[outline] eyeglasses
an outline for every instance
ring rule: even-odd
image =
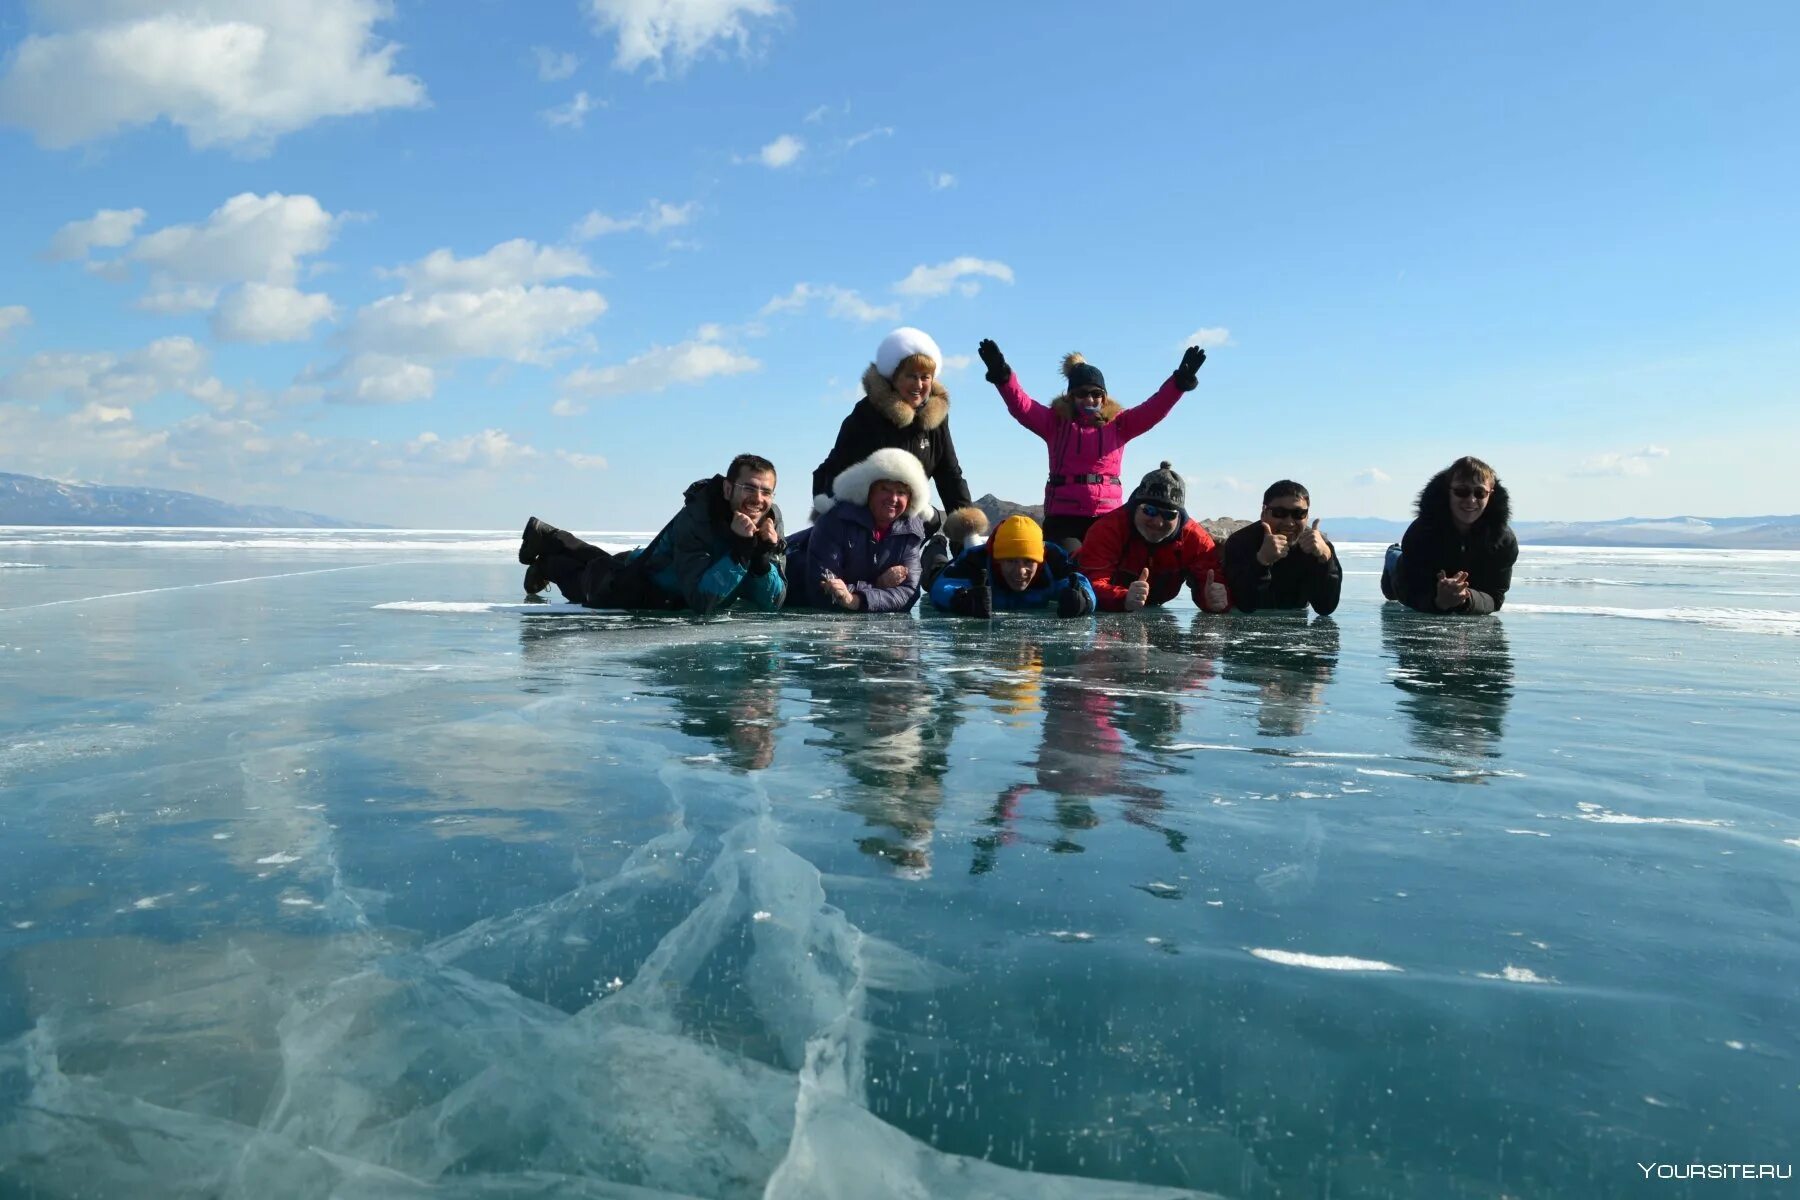
[[[1309,508],[1269,505],[1264,506],[1272,517],[1280,519],[1305,520],[1309,512]]]
[[[1469,499],[1486,500],[1490,494],[1490,490],[1484,487],[1463,485],[1453,485],[1450,490],[1455,497],[1461,499]]]
[[[1071,398],[1085,400],[1103,400],[1106,394],[1102,388],[1087,388],[1071,389],[1069,393]]]
[[[1140,511],[1148,518],[1163,520],[1174,520],[1179,514],[1179,509],[1167,506],[1142,501],[1139,505]]]
[[[774,488],[747,482],[737,482],[733,486],[739,493],[770,497],[776,493]]]

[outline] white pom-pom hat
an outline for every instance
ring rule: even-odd
[[[888,334],[879,345],[875,361],[880,374],[891,381],[901,362],[914,355],[923,355],[931,359],[935,366],[941,370],[944,360],[937,343],[924,331],[911,327],[901,327]]]

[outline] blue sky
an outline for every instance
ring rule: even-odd
[[[973,357],[979,338],[995,337],[1034,395],[1054,396],[1061,353],[1081,349],[1126,404],[1152,393],[1196,335],[1210,347],[1199,389],[1126,454],[1131,477],[1172,459],[1199,515],[1250,515],[1267,480],[1301,478],[1323,516],[1404,516],[1422,479],[1461,452],[1494,462],[1525,519],[1800,511],[1800,71],[1800,9],[1790,4],[1568,5],[830,4],[767,0],[552,0],[526,5],[318,0],[0,2],[0,471],[171,487],[402,526],[507,528],[533,513],[584,530],[653,527],[674,508],[681,486],[749,448],[775,459],[795,512],[882,335],[901,322],[926,328],[946,350],[955,436],[973,491],[1032,501],[1042,490],[1043,444],[1011,422]]]

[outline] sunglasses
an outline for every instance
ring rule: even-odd
[[[1105,393],[1103,389],[1097,388],[1081,388],[1072,390],[1068,393],[1073,399],[1088,400],[1099,400],[1104,399]]]
[[[1451,487],[1451,492],[1456,498],[1486,500],[1491,493],[1489,489],[1484,487],[1463,485],[1456,485]]]
[[[1153,519],[1168,520],[1174,520],[1179,514],[1179,509],[1158,504],[1144,502],[1139,505],[1140,510],[1144,515]]]
[[[1309,508],[1267,505],[1266,509],[1272,517],[1282,519],[1303,520],[1308,516]]]

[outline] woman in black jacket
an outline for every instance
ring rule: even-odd
[[[1510,499],[1492,467],[1476,457],[1464,456],[1433,477],[1421,491],[1417,501],[1417,516],[1397,546],[1390,546],[1381,582],[1384,595],[1421,612],[1487,614],[1500,609],[1511,583],[1513,566],[1518,556],[1518,541],[1509,526]]]
[[[971,507],[970,491],[964,479],[948,425],[950,397],[936,376],[944,361],[936,342],[919,329],[902,327],[885,337],[862,379],[865,394],[842,423],[832,450],[813,473],[812,488],[816,502],[830,503],[832,484],[838,474],[883,448],[900,448],[914,454],[938,489],[941,511],[949,515]],[[922,508],[929,498],[922,496],[916,498]],[[986,518],[979,517],[980,528],[986,529]]]

